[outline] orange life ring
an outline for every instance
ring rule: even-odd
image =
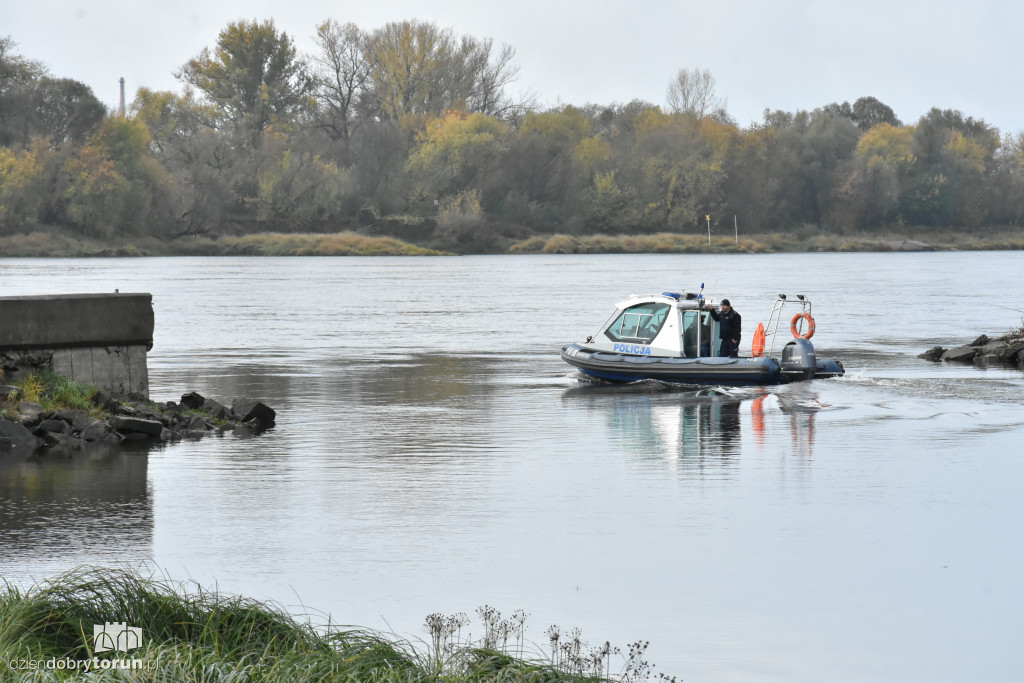
[[[764,327],[762,323],[758,323],[758,325],[753,336],[751,352],[753,357],[758,357],[763,356],[765,345],[766,335]]]
[[[791,321],[791,332],[794,338],[810,339],[815,334],[815,321],[809,312],[802,312],[794,315]],[[808,329],[804,334],[800,334],[797,325],[802,318],[808,322]]]

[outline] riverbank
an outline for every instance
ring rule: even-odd
[[[229,407],[193,391],[182,395],[180,402],[155,403],[140,396],[121,396],[80,384],[42,368],[16,382],[5,384],[0,373],[0,454],[11,451],[40,452],[67,456],[82,451],[92,444],[113,444],[144,441],[174,441],[184,439],[198,439],[212,433],[234,432],[238,437],[261,433],[275,424],[276,412],[259,400],[243,397],[235,398]]]
[[[383,256],[409,255],[420,256],[485,253],[490,254],[705,253],[769,253],[1024,250],[1024,230],[1011,227],[974,231],[910,229],[861,234],[837,234],[808,228],[762,234],[713,236],[709,244],[706,234],[661,233],[650,235],[534,235],[523,238],[501,238],[466,241],[410,238],[406,229],[401,235],[363,234],[351,231],[326,234],[302,233],[261,233],[242,236],[200,237],[189,236],[166,240],[150,237],[119,239],[116,244],[57,230],[44,230],[0,237],[0,254],[7,257],[122,257],[145,256]]]
[[[644,681],[656,676],[643,657],[646,643],[631,644],[624,653],[608,644],[591,650],[575,630],[562,641],[549,630],[553,654],[531,656],[522,627],[527,616],[519,611],[506,621],[490,606],[478,609],[484,635],[475,641],[467,635],[471,621],[464,614],[427,616],[425,626],[430,640],[418,643],[367,629],[329,625],[319,627],[297,620],[275,604],[221,593],[194,583],[177,583],[127,570],[81,569],[23,590],[10,585],[0,588],[0,664],[3,680],[81,681],[87,675],[90,681],[243,681],[257,682],[330,681],[538,681]]]

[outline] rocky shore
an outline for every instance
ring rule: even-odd
[[[981,367],[986,367],[995,365],[1012,366],[1024,370],[1024,336],[1016,335],[1006,335],[992,339],[983,334],[969,344],[948,349],[936,346],[921,354],[917,357],[937,362],[946,361],[972,363]]]
[[[153,403],[138,396],[116,396],[104,391],[98,391],[91,397],[96,410],[45,410],[40,404],[21,400],[21,390],[14,386],[0,386],[0,454],[14,450],[68,455],[94,444],[113,444],[144,441],[164,442],[185,439],[197,439],[213,433],[234,432],[238,436],[260,433],[275,424],[276,412],[260,400],[243,397],[235,398],[229,407],[193,391],[182,395],[180,402]]]

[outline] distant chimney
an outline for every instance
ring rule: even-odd
[[[122,76],[119,80],[120,86],[120,97],[119,110],[118,110],[120,118],[124,118],[126,114],[125,103],[125,80]]]

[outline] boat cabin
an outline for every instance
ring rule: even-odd
[[[640,355],[694,358],[716,356],[719,350],[718,323],[709,315],[708,308],[718,310],[718,306],[694,293],[678,293],[666,292],[659,295],[632,296],[616,305],[616,309],[599,331],[587,340],[587,346],[599,350]]]

